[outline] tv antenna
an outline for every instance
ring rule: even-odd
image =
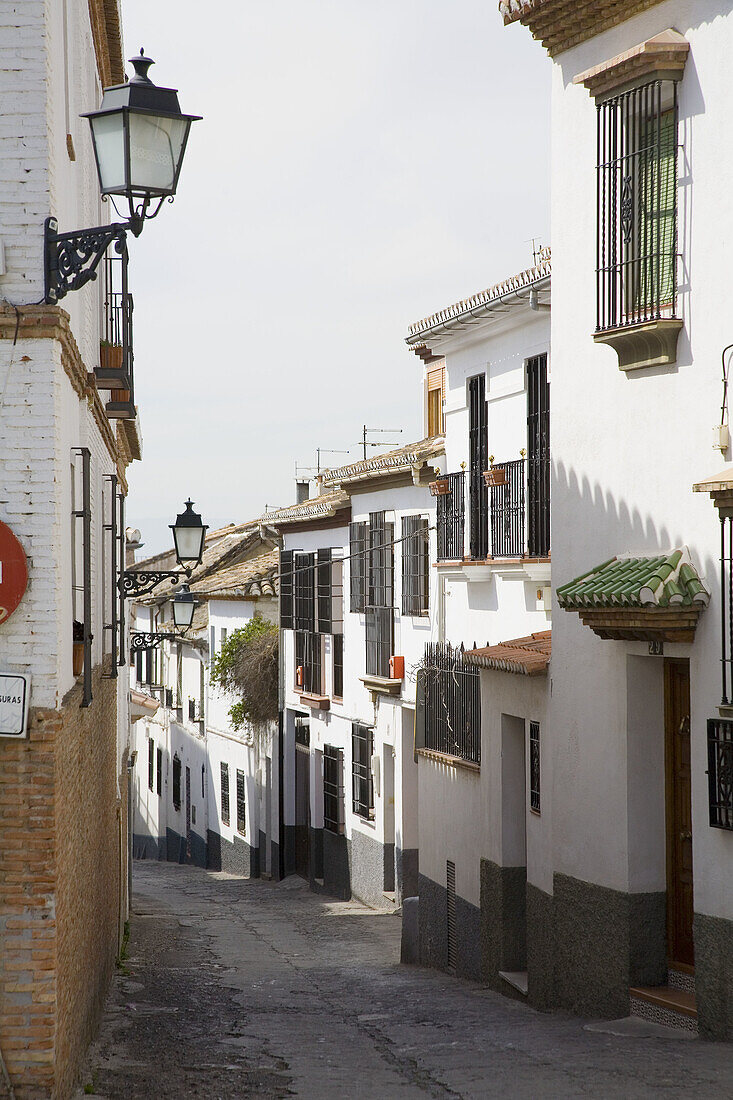
[[[403,429],[384,429],[370,428],[363,424],[362,439],[358,442],[363,448],[363,459],[366,460],[367,454],[367,446],[375,447],[394,446],[399,444],[394,441],[372,441],[367,439],[367,434],[402,434]]]

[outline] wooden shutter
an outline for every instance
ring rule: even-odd
[[[283,629],[294,629],[294,597],[293,574],[293,550],[283,550],[280,556],[280,624]],[[212,638],[212,654],[213,652],[213,636]]]
[[[445,365],[443,364],[427,371],[427,437],[432,437],[444,434],[443,404],[445,393]]]
[[[366,605],[367,549],[368,524],[364,522],[351,522],[350,527],[350,611],[355,612],[364,611]]]

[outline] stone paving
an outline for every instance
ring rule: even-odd
[[[78,1097],[233,1100],[242,1097],[383,1100],[417,1098],[489,1098],[661,1097],[733,1098],[733,1047],[687,1038],[609,1027],[588,1031],[583,1020],[539,1013],[476,985],[439,973],[399,964],[400,917],[312,894],[301,880],[292,877],[280,884],[242,879],[183,866],[142,862],[134,865],[134,900],[128,958],[114,980],[98,1039],[90,1050]]]

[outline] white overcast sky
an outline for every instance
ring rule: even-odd
[[[209,0],[122,0],[126,57],[143,48],[157,61],[150,74],[157,84],[178,87],[182,109],[205,117],[194,124],[176,198],[131,246],[130,280],[135,300],[135,382],[145,454],[130,470],[129,523],[142,529],[146,554],[169,547],[168,527],[188,494],[211,526],[248,519],[294,500],[294,462],[313,467],[316,447],[351,451],[323,458],[334,465],[358,459],[361,427],[403,428],[399,443],[414,442],[421,434],[421,363],[403,344],[408,324],[532,264],[531,237],[549,244],[549,60],[524,27],[503,28],[495,0]]]

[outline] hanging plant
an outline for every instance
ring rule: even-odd
[[[260,726],[278,717],[278,648],[279,636],[277,627],[257,614],[244,627],[233,631],[223,644],[212,665],[211,682],[226,694],[238,697],[228,711],[234,729],[239,730],[247,725]]]

